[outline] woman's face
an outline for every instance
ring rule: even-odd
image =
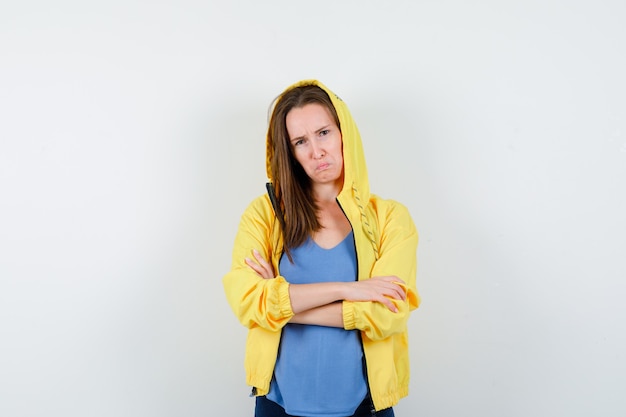
[[[340,130],[328,109],[320,104],[312,103],[299,108],[293,108],[286,115],[286,127],[288,132],[291,148],[295,157],[312,181],[313,185],[334,184],[341,188],[343,181],[343,171],[342,138]]]

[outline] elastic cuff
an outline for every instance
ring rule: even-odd
[[[356,323],[354,311],[354,304],[349,301],[343,301],[342,305],[344,329],[347,330],[352,330],[356,329]]]
[[[279,277],[275,278],[281,281],[278,288],[278,305],[280,313],[282,317],[290,317],[294,315],[291,304],[290,300],[289,289],[289,284],[283,277]]]

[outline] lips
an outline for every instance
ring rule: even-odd
[[[322,171],[327,169],[330,165],[329,163],[321,163],[323,164],[319,164],[316,169],[318,171]]]

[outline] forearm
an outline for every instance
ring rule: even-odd
[[[343,320],[343,302],[335,302],[330,304],[329,304],[304,311],[295,315],[290,319],[290,323],[313,325],[342,328],[344,327]]]
[[[327,283],[301,284],[292,284],[288,287],[292,310],[296,314],[319,307],[327,305],[344,299],[345,283],[339,282],[331,282]]]

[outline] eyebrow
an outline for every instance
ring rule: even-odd
[[[315,131],[316,134],[320,132],[329,128],[332,124],[328,124],[316,130]],[[290,138],[290,142],[292,143],[299,140],[304,139],[305,139],[305,136],[301,136],[294,138]]]

